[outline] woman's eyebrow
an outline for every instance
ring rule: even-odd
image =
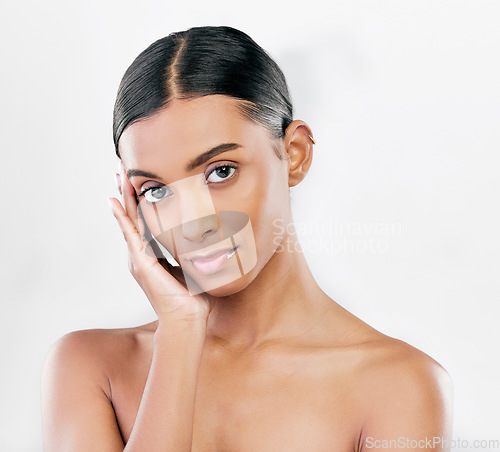
[[[186,171],[188,172],[201,165],[215,156],[224,152],[226,152],[243,147],[239,144],[235,143],[224,143],[219,145],[218,145],[191,160],[186,166]],[[137,169],[128,169],[127,172],[127,177],[130,179],[137,176],[142,176],[147,178],[156,179],[162,180],[162,178],[154,173]]]
[[[214,147],[193,159],[188,163],[186,167],[186,171],[188,172],[201,165],[213,157],[221,153],[233,150],[241,147],[241,145],[236,143],[224,143]]]
[[[127,170],[127,178],[130,179],[137,176],[142,176],[148,178],[157,179],[161,180],[161,177],[160,177],[155,174],[150,172],[137,169],[131,169]]]

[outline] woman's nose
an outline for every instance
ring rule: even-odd
[[[207,186],[192,183],[183,187],[183,190],[178,190],[178,205],[180,216],[182,235],[188,240],[197,242],[202,241],[208,236],[218,231],[219,227],[218,220],[210,193]]]
[[[212,214],[181,223],[183,237],[191,241],[198,242],[202,241],[209,236],[217,232],[219,228],[217,216],[216,214]]]

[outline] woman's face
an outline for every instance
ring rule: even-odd
[[[288,176],[288,160],[279,160],[275,154],[276,140],[271,138],[268,129],[243,117],[237,107],[237,100],[227,96],[212,95],[186,100],[173,100],[163,111],[128,126],[120,138],[119,149],[123,164],[137,195],[143,216],[153,236],[164,246],[201,290],[215,296],[223,296],[238,292],[252,282],[276,251],[282,238],[276,235],[275,220],[284,220],[286,224],[290,219]]]

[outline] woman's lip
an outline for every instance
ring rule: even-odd
[[[209,275],[218,272],[234,255],[239,245],[236,247],[222,251],[215,252],[203,257],[198,256],[188,259],[188,260],[198,273],[205,275]]]
[[[228,248],[223,250],[219,250],[209,253],[205,255],[196,255],[192,257],[186,258],[191,262],[195,261],[199,261],[200,262],[213,260],[213,259],[226,254],[237,249],[239,247],[237,246],[233,248]]]

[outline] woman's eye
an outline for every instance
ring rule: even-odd
[[[209,174],[206,180],[211,183],[215,183],[220,182],[233,176],[234,172],[237,171],[235,167],[228,165],[222,165],[213,169]]]
[[[172,195],[172,190],[167,186],[156,186],[145,189],[141,193],[149,203],[155,203],[160,201],[163,199]]]

